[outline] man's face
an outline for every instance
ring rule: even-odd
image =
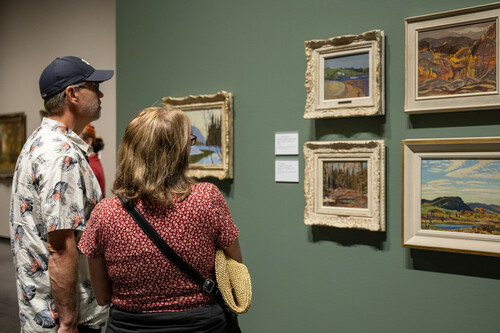
[[[79,87],[80,93],[82,97],[79,111],[82,115],[89,117],[93,121],[99,119],[101,114],[100,98],[104,96],[99,89],[99,83],[95,82],[86,82],[81,86]]]

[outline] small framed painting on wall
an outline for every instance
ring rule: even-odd
[[[408,113],[428,113],[454,111],[465,111],[497,108],[500,106],[498,57],[499,53],[498,35],[499,31],[500,3],[485,5],[435,14],[409,18],[405,19],[405,96],[404,111]]]
[[[7,178],[13,176],[17,159],[26,140],[26,117],[24,113],[17,113],[13,114],[6,114],[0,115],[0,178]]]
[[[341,228],[367,229],[373,231],[385,231],[385,146],[383,140],[372,140],[370,141],[328,141],[308,142],[304,143],[305,166],[304,187],[306,202],[304,217],[305,225],[323,225]]]
[[[165,97],[162,99],[164,106],[179,109],[185,112],[190,120],[192,133],[197,138],[191,149],[189,160],[189,168],[188,175],[197,178],[201,178],[212,177],[220,179],[233,179],[233,97],[231,93],[225,91],[221,91],[215,94],[203,95],[193,95],[178,98],[172,97]]]
[[[402,246],[412,248],[500,256],[500,137],[487,138],[428,139],[418,140],[406,140],[402,141],[403,157],[403,233]]]
[[[305,77],[305,84],[307,95],[304,118],[326,118],[360,116],[380,115],[384,114],[384,32],[380,30],[372,30],[359,35],[350,35],[335,37],[325,40],[313,40],[304,42],[307,61],[307,69]]]

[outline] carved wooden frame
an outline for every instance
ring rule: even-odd
[[[15,170],[16,162],[26,140],[26,115],[23,113],[15,113],[13,114],[6,114],[0,115],[0,131],[2,142],[2,148],[0,155],[0,178],[8,178],[13,176]]]
[[[385,145],[384,140],[369,140],[365,141],[324,141],[308,142],[304,143],[305,166],[304,188],[306,203],[304,215],[304,221],[306,225],[323,225],[341,228],[349,228],[364,229],[372,231],[385,231]],[[352,208],[323,206],[323,163],[335,161],[367,161],[368,203],[366,208]]]
[[[164,97],[162,100],[164,106],[176,108],[188,113],[192,111],[199,111],[216,109],[220,109],[222,114],[221,125],[221,164],[207,164],[199,165],[190,163],[189,168],[188,175],[192,177],[199,178],[213,177],[221,180],[233,178],[233,97],[232,93],[224,91],[220,91],[216,94],[198,95],[191,95],[184,97],[177,98],[173,97]]]
[[[384,32],[380,30],[372,30],[359,35],[348,35],[336,37],[325,40],[313,40],[305,42],[305,50],[307,61],[307,68],[305,76],[305,86],[307,94],[304,117],[308,119],[317,118],[325,118],[382,115],[385,113],[384,98]],[[354,55],[368,52],[369,58],[369,96],[354,98],[324,99],[324,63],[326,58],[331,58]]]

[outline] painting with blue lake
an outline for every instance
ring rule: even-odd
[[[356,54],[326,58],[324,60],[324,100],[343,99],[349,99],[370,96],[369,85],[369,53],[365,52]]]
[[[192,146],[189,159],[189,164],[202,165],[217,165],[222,163],[222,109],[217,109],[197,110],[186,112],[191,124],[192,133],[197,137],[196,144]]]
[[[421,164],[421,229],[453,232],[495,235],[500,235],[500,160],[494,159],[422,159]]]

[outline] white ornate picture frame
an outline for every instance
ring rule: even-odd
[[[215,94],[203,95],[193,95],[178,98],[172,97],[165,97],[162,99],[164,106],[179,109],[186,113],[191,122],[192,133],[197,137],[196,144],[191,148],[190,161],[188,175],[197,178],[213,177],[219,179],[233,179],[233,94],[225,91],[221,91]]]
[[[307,94],[304,117],[307,119],[381,115],[385,114],[384,97],[384,30],[372,30],[359,35],[348,35],[336,37],[325,40],[313,40],[305,42],[305,50],[307,61],[307,68],[305,76],[305,86]]]
[[[370,140],[366,141],[324,141],[308,142],[304,143],[305,167],[304,187],[306,203],[304,215],[304,221],[306,225],[322,225],[340,228],[347,228],[364,229],[372,231],[385,231],[385,144],[383,140]]]
[[[429,113],[494,109],[500,106],[499,80],[500,70],[498,62],[500,47],[498,40],[500,29],[500,2],[490,4],[405,19],[405,89],[404,112],[409,113]]]
[[[497,203],[500,198],[500,136],[490,138],[463,138],[406,140],[402,141],[403,157],[403,186],[402,243],[403,247],[441,251],[500,256],[500,208]]]

